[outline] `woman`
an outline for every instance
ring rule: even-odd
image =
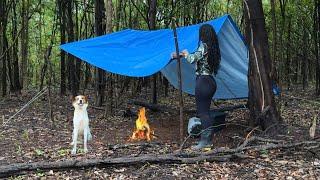
[[[210,128],[213,124],[213,119],[210,118],[209,112],[212,99],[216,90],[216,83],[213,75],[216,75],[218,71],[221,59],[220,51],[219,47],[218,40],[216,33],[213,27],[209,24],[205,24],[200,27],[199,32],[199,39],[197,51],[190,53],[186,50],[182,51],[179,55],[185,57],[188,62],[193,64],[194,62],[196,65],[196,82],[195,93],[197,112],[197,116],[200,118],[203,131],[201,135],[201,138],[197,145],[192,148],[194,149],[201,149],[206,147],[212,145],[212,128]],[[173,52],[173,58],[176,58],[176,54]]]

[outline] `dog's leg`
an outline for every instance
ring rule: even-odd
[[[89,126],[88,129],[88,134],[87,138],[88,136],[88,141],[91,140],[92,140],[92,136]]]
[[[77,139],[78,135],[78,131],[76,127],[74,127],[73,134],[73,148],[71,152],[72,155],[75,155],[76,153]]]
[[[89,136],[88,131],[90,134],[88,127],[87,127],[85,128],[84,129],[84,143],[83,141],[84,145],[84,153],[87,153],[87,151],[88,153],[87,144],[88,134]]]

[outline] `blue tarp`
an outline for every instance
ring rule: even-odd
[[[95,66],[110,72],[122,75],[137,77],[141,77],[148,76],[160,71],[169,81],[174,87],[178,87],[178,81],[176,61],[170,62],[170,54],[175,51],[173,33],[171,29],[164,29],[152,31],[147,31],[127,29],[125,30],[109,34],[98,37],[61,45],[61,49]],[[225,99],[246,98],[248,94],[247,72],[248,68],[248,50],[238,29],[229,14],[216,19],[206,22],[212,25],[217,32],[222,58],[221,63],[221,67],[216,77],[217,83],[217,91],[214,98],[219,99]],[[186,49],[190,52],[195,51],[198,45],[198,32],[201,24],[177,28],[179,46],[180,50]],[[194,94],[195,80],[195,69],[194,65],[182,60],[182,77],[183,91],[190,94]]]

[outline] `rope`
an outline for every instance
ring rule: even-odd
[[[21,108],[13,115],[6,121],[3,120],[3,122],[2,126],[6,126],[6,124],[18,114],[32,103],[41,96],[47,91],[47,87],[45,88],[40,91],[27,103]]]

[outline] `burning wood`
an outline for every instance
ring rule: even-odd
[[[145,115],[145,109],[144,107],[140,109],[138,115],[138,119],[136,121],[136,128],[129,140],[129,141],[140,140],[144,140],[151,141],[151,140],[153,136],[153,129],[152,131],[147,121],[147,119]]]

